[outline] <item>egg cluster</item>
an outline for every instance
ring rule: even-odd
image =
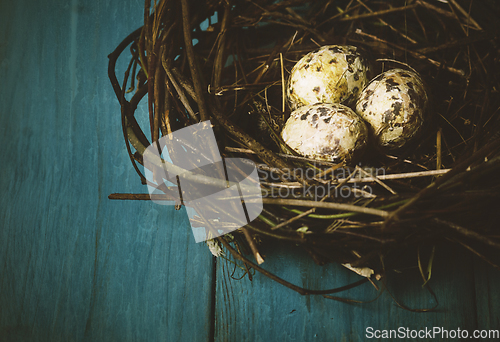
[[[284,142],[298,154],[310,158],[335,162],[344,161],[351,164],[359,158],[369,142],[384,148],[399,148],[416,136],[422,126],[428,99],[424,85],[419,75],[411,71],[400,69],[389,70],[369,81],[369,64],[356,47],[348,46],[329,45],[309,53],[299,60],[293,68],[287,82],[287,96],[290,107],[293,111],[286,123],[281,134]]]

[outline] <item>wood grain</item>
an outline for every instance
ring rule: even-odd
[[[374,330],[396,330],[400,328],[414,330],[437,327],[450,330],[459,328],[471,330],[488,326],[492,329],[493,325],[484,324],[478,325],[476,317],[475,282],[471,258],[455,248],[439,247],[436,253],[432,279],[430,283],[440,303],[436,312],[422,313],[411,312],[398,307],[387,290],[402,304],[414,309],[429,308],[435,306],[435,299],[426,291],[421,288],[422,280],[416,268],[402,269],[389,265],[387,288],[376,301],[362,304],[348,304],[315,296],[302,296],[278,284],[259,274],[254,275],[252,283],[247,279],[233,281],[229,276],[233,270],[232,264],[217,262],[216,341],[233,341],[235,336],[241,341],[268,341],[272,340],[289,341],[365,341],[370,327]],[[334,265],[318,266],[311,262],[307,254],[299,250],[281,247],[274,250],[264,250],[266,262],[262,266],[297,285],[314,289],[328,289],[342,286],[360,280],[359,276],[341,266]],[[339,297],[367,301],[376,298],[377,292],[371,284],[367,283],[359,287],[335,295]],[[487,317],[496,317],[490,308]],[[484,302],[483,307],[493,307]]]
[[[50,1],[2,2],[0,12],[1,20],[0,145],[2,149],[0,188],[0,268],[0,340],[81,341],[208,341],[211,329],[212,257],[203,245],[195,244],[185,212],[147,202],[111,201],[106,198],[110,192],[145,192],[127,157],[121,133],[119,106],[107,78],[107,56],[127,34],[141,25],[141,1],[74,1]],[[120,61],[122,72],[126,61]]]

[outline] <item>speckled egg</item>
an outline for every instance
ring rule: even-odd
[[[392,148],[397,148],[401,147],[417,135],[423,125],[424,119],[424,112],[427,106],[428,98],[424,84],[419,75],[411,71],[400,69],[392,69],[381,74],[373,79],[360,94],[356,104],[356,113],[362,117],[368,124],[379,145],[383,147]]]
[[[292,149],[302,156],[319,160],[338,162],[344,160],[350,164],[360,157],[367,143],[368,130],[362,119],[349,108],[341,104],[318,103],[313,105],[303,106],[293,112],[283,128],[281,135],[284,142]]]
[[[343,103],[349,105],[354,103],[359,93],[368,82],[368,78],[367,74],[369,69],[367,61],[356,47],[350,46],[328,45],[309,53],[299,60],[293,68],[289,77],[287,85],[287,96],[291,109],[294,110],[302,106],[317,103]]]

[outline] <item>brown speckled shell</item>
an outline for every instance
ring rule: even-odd
[[[359,93],[368,82],[367,72],[369,68],[367,63],[356,47],[350,46],[328,45],[309,53],[299,60],[293,68],[287,83],[287,95],[290,107],[293,110],[305,105],[308,105],[320,102],[325,103],[343,103],[349,105],[354,103]]]
[[[380,146],[390,148],[398,148],[403,146],[407,142],[417,135],[423,124],[424,120],[424,111],[426,110],[428,99],[424,84],[418,74],[407,70],[399,69],[392,69],[381,74],[373,79],[360,94],[356,104],[356,113],[362,117],[368,124]]]
[[[366,145],[368,132],[366,125],[350,108],[340,104],[320,103],[301,107],[293,112],[287,121],[281,135],[284,141],[291,148],[299,154],[306,157],[334,162],[339,162],[344,160],[348,163],[352,163],[360,157]]]

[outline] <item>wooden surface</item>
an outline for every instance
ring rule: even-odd
[[[125,36],[142,24],[143,1],[22,0],[0,2],[0,145],[2,149],[0,173],[0,341],[361,341],[366,339],[366,329],[428,328],[461,329],[500,329],[500,273],[459,248],[447,250],[438,249],[431,285],[439,301],[438,312],[414,313],[399,308],[386,290],[376,302],[353,305],[325,299],[320,296],[302,296],[256,273],[253,280],[232,280],[233,265],[222,259],[214,260],[205,245],[194,242],[185,212],[148,202],[112,201],[106,198],[112,192],[145,192],[127,157],[120,130],[119,106],[107,78],[107,56]],[[359,277],[339,266],[315,267],[307,255],[278,248],[268,251],[263,266],[295,284],[314,289],[333,288],[357,281]],[[388,288],[401,302],[413,308],[432,307],[436,302],[420,285],[416,270],[405,270],[388,282]],[[346,298],[371,300],[378,294],[370,283],[338,295]],[[120,61],[122,73],[125,61]]]

